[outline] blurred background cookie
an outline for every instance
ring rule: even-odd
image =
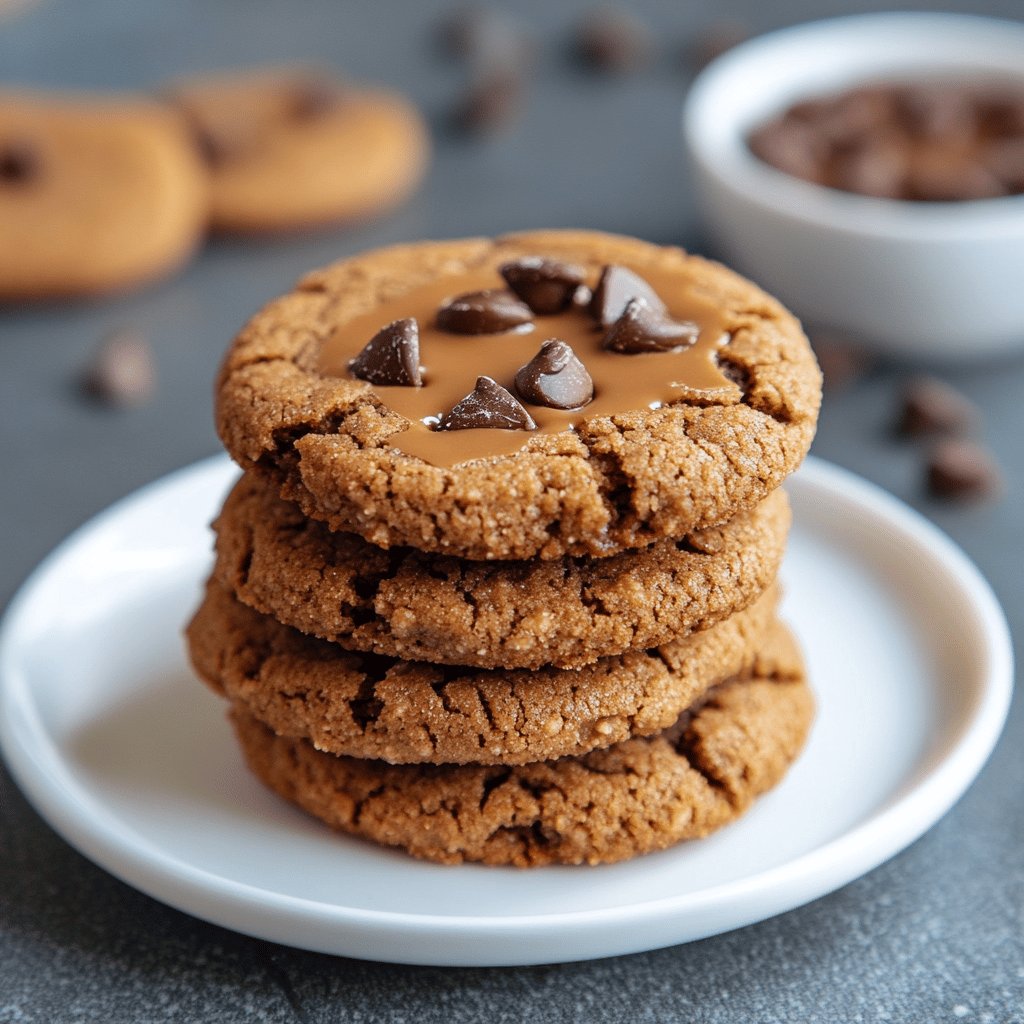
[[[129,95],[116,98],[5,91],[0,98],[0,301],[88,295],[119,289],[157,276],[181,264],[196,246],[206,226],[208,180],[179,116],[154,102]]]
[[[228,72],[178,81],[168,89],[169,98],[186,114],[209,168],[212,185],[211,223],[214,229],[239,232],[282,231],[366,218],[390,209],[408,196],[421,180],[428,162],[429,144],[426,126],[413,106],[394,92],[351,86],[320,70],[297,67]]]

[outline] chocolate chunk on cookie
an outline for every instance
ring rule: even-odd
[[[696,343],[700,332],[699,326],[693,322],[673,320],[662,311],[652,309],[644,299],[632,298],[626,305],[624,311],[607,332],[604,339],[604,346],[610,350],[627,354],[676,351]]]
[[[395,386],[408,386],[419,387],[423,385],[419,356],[419,332],[415,318],[406,318],[389,323],[373,336],[364,348],[350,361],[350,370],[353,376],[372,384]]]
[[[462,399],[440,419],[436,429],[440,431],[454,431],[472,429],[533,430],[537,425],[523,406],[512,394],[489,377],[479,376],[473,391]]]
[[[550,339],[543,343],[537,355],[517,371],[515,381],[517,393],[528,403],[564,410],[581,408],[593,399],[593,382],[585,367],[567,343],[558,339]]]
[[[269,787],[334,828],[386,845],[405,849],[414,856],[453,865],[467,861],[520,866],[614,862],[707,835],[743,814],[757,796],[779,783],[804,744],[813,714],[813,700],[792,640],[780,629],[749,674],[718,686],[666,730],[651,737],[630,739],[580,757],[515,766],[440,766],[396,765],[336,756],[317,750],[308,740],[279,736],[237,703],[232,710],[233,725],[251,770]]]
[[[631,648],[647,648],[704,628],[746,607],[774,581],[782,558],[790,516],[784,491],[778,490],[752,511],[739,514],[726,524],[596,561],[576,558],[514,562],[470,562],[399,547],[384,552],[351,533],[336,533],[276,496],[270,481],[246,474],[231,491],[216,522],[216,578],[250,606],[300,630],[355,649],[409,659],[492,668],[578,667]]]
[[[504,264],[498,269],[511,289],[538,315],[549,315],[562,312],[571,304],[585,279],[583,268],[539,257],[525,257]]]
[[[437,326],[444,331],[458,334],[473,335],[503,333],[531,323],[533,316],[530,308],[510,291],[502,289],[485,289],[457,296],[444,304],[438,311],[436,319]]]
[[[726,521],[763,500],[801,461],[813,436],[820,399],[820,374],[798,322],[769,296],[721,266],[671,249],[600,233],[549,231],[500,238],[399,246],[352,259],[308,276],[295,291],[271,304],[246,326],[225,359],[218,381],[218,432],[236,461],[273,479],[282,495],[299,503],[306,514],[383,547],[403,545],[475,559],[560,558],[567,554],[602,557]],[[506,331],[477,335],[450,334],[433,323],[437,309],[451,296],[500,287],[503,264],[536,256],[583,267],[599,321],[618,320],[630,300],[649,292],[671,320],[697,324],[697,340],[677,351],[627,355],[603,348],[601,328],[577,305]],[[594,400],[578,410],[529,406],[534,430],[435,430],[438,421],[486,375],[508,391],[518,370],[536,355],[539,341],[554,337],[569,343],[594,382]],[[418,319],[425,387],[377,387],[351,377],[348,364],[382,323],[406,317]]]
[[[219,693],[240,702],[279,734],[300,736],[333,753],[398,763],[520,763],[583,753],[635,735],[649,735],[667,726],[707,688],[752,666],[774,620],[777,594],[773,589],[747,609],[705,631],[649,649],[607,658],[578,670],[483,670],[359,654],[302,634],[244,606],[217,582],[210,582],[205,599],[188,629],[190,652],[199,675]]]

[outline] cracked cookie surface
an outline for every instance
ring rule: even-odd
[[[707,688],[752,666],[773,624],[778,595],[774,586],[750,607],[700,633],[647,650],[606,658],[579,670],[486,670],[442,666],[349,652],[335,644],[309,637],[241,604],[221,585],[211,580],[206,597],[187,630],[190,653],[198,674],[216,691],[242,705],[279,734],[309,738],[317,748],[339,754],[398,763],[450,763],[515,764],[583,753],[634,736],[663,730]]]
[[[487,668],[576,668],[629,649],[650,647],[706,627],[749,605],[776,579],[791,515],[784,491],[777,490],[750,512],[740,513],[727,524],[599,560],[571,558],[522,562],[473,562],[401,548],[379,549],[353,534],[335,532],[303,515],[298,507],[277,497],[272,484],[256,474],[245,474],[233,488],[215,524],[217,557],[214,575],[244,603],[302,631],[353,649],[410,659]]]
[[[294,291],[270,304],[245,326],[224,359],[217,385],[217,427],[226,448],[239,464],[267,475],[283,495],[335,530],[354,532],[381,548],[401,545],[473,559],[554,559],[569,555],[606,556],[723,522],[760,502],[801,462],[813,437],[820,397],[820,374],[799,323],[775,300],[724,267],[674,249],[594,232],[546,231],[501,237],[399,246],[347,260],[307,276]],[[519,258],[537,256],[569,262],[593,275],[610,263],[661,275],[679,271],[692,292],[717,309],[729,337],[717,358],[736,385],[733,399],[712,396],[585,418],[574,429],[528,437],[520,451],[441,467],[399,450],[396,440],[411,422],[387,407],[367,382],[319,373],[318,354],[338,327],[421,286]]]
[[[414,856],[450,864],[473,861],[494,865],[530,866],[614,862],[707,835],[740,816],[758,796],[778,783],[804,744],[813,714],[813,702],[793,640],[780,625],[748,675],[717,686],[666,730],[648,738],[633,738],[585,755],[513,767],[392,765],[322,753],[305,740],[278,736],[240,704],[233,705],[232,721],[250,768],[271,789],[337,829],[410,852]]]

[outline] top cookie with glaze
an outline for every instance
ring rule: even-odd
[[[675,249],[595,232],[546,231],[480,239],[398,246],[350,259],[309,275],[289,294],[271,303],[246,325],[226,356],[217,383],[217,426],[227,449],[242,466],[271,475],[283,496],[299,503],[306,514],[386,548],[398,544],[475,559],[554,558],[569,554],[601,557],[722,522],[760,502],[800,463],[812,441],[820,399],[820,374],[800,325],[778,302],[726,268]],[[605,332],[580,305],[497,333],[462,335],[440,331],[433,321],[439,297],[456,298],[474,285],[501,288],[500,266],[530,256],[578,266],[592,288],[606,265],[624,266],[652,284],[669,317],[695,321],[694,338],[670,351],[623,353],[605,348]],[[578,410],[553,410],[526,403],[532,430],[435,430],[454,394],[467,394],[482,375],[515,392],[515,373],[553,333],[575,332],[573,346],[594,380],[594,400]],[[424,388],[369,384],[346,371],[346,361],[402,308],[420,320]]]

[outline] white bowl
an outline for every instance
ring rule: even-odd
[[[692,158],[703,215],[723,257],[793,308],[803,319],[850,333],[872,348],[898,355],[924,358],[963,359],[996,355],[1024,347],[1024,196],[946,203],[925,203],[871,198],[824,188],[780,172],[755,158],[744,141],[751,130],[795,101],[870,80],[928,78],[1024,80],[1024,24],[964,15],[896,13],[838,18],[787,29],[744,43],[714,62],[695,80],[684,110],[684,138]]]

